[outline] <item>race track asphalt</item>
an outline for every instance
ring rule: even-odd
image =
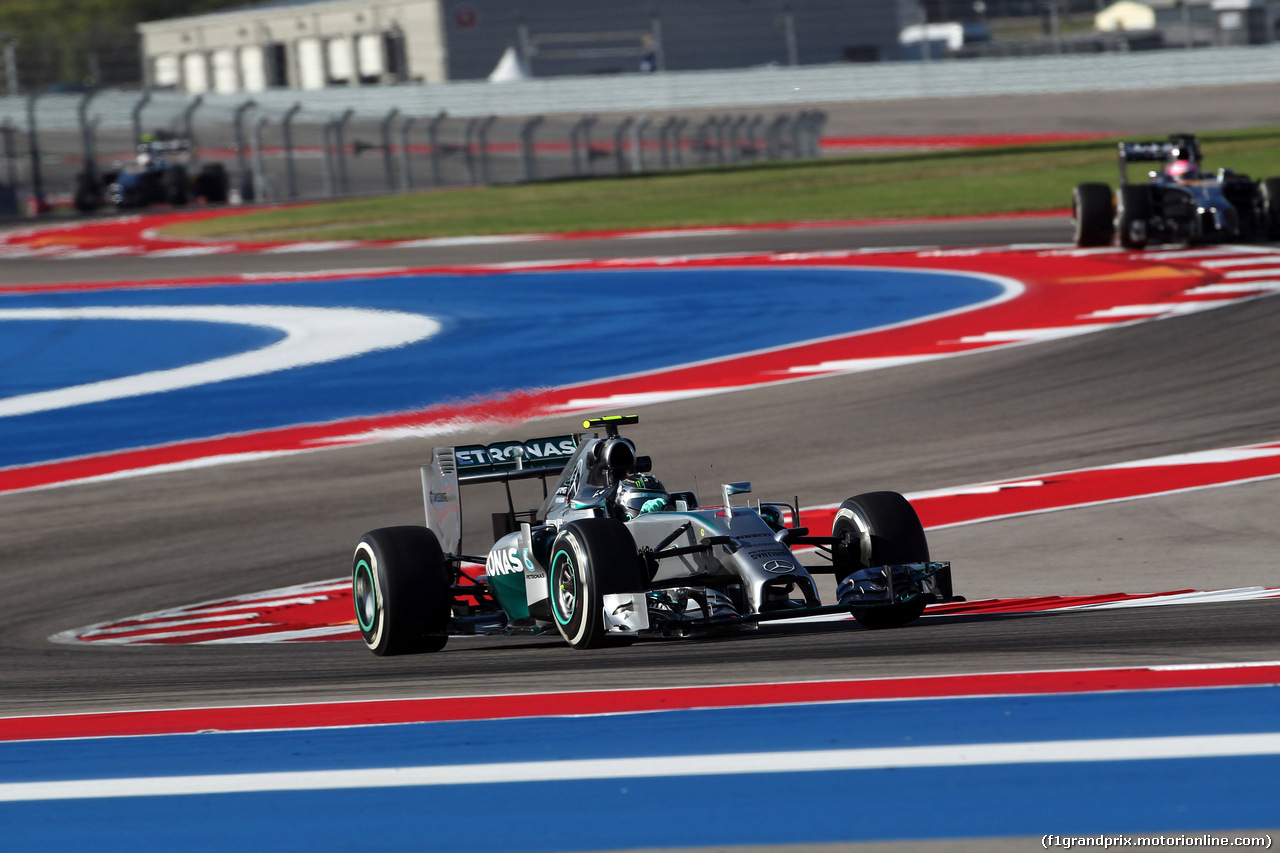
[[[772,629],[725,640],[647,642],[590,653],[574,652],[555,639],[457,639],[440,655],[378,660],[357,643],[146,647],[62,646],[47,639],[59,631],[151,610],[343,575],[356,539],[370,527],[422,522],[417,466],[430,453],[429,440],[405,440],[265,461],[0,496],[0,595],[6,603],[0,638],[0,715],[119,709],[877,676],[1280,659],[1280,626],[1274,601],[1036,615],[933,618],[898,631],[871,632],[855,628]],[[808,506],[879,488],[910,491],[1280,439],[1280,299],[1262,299],[1154,323],[962,358],[639,408],[643,423],[630,432],[666,481],[751,479],[757,494],[799,495]],[[953,560],[958,593],[979,597],[1277,586],[1279,483],[1270,481],[937,531],[929,536],[934,557]],[[1061,242],[1070,235],[1064,219],[881,226],[662,239],[208,258],[185,262],[144,258],[5,262],[4,283],[162,278],[253,271],[313,270],[577,257],[892,246]],[[457,436],[457,444],[570,430],[573,417]],[[471,519],[484,518],[501,498],[496,494],[467,504]]]

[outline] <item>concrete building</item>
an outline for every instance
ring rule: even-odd
[[[276,88],[318,89],[333,85],[379,84],[413,79],[434,83],[447,79],[440,0],[278,0],[236,10],[139,24],[147,85],[155,87],[171,87],[193,94],[209,91],[228,93]]]
[[[807,64],[900,59],[899,31],[922,20],[919,0],[669,0],[611,0],[277,0],[233,10],[139,24],[147,85],[189,92],[251,92],[271,88],[317,89],[332,86],[485,79],[509,49],[515,48],[524,69],[536,77],[647,71],[735,68],[777,64]]]

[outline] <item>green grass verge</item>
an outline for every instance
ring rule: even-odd
[[[392,240],[465,235],[656,228],[786,221],[955,216],[1060,209],[1069,206],[1071,190],[1078,182],[1099,181],[1114,185],[1117,178],[1115,143],[1101,141],[944,152],[851,157],[660,173],[629,177],[499,186],[354,199],[255,212],[170,227],[165,232],[174,237],[219,237],[253,241],[298,240]],[[1280,127],[1202,135],[1208,169],[1226,165],[1256,177],[1280,175]],[[1142,165],[1130,167],[1134,179],[1143,179]]]

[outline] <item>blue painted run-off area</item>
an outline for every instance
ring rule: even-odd
[[[183,850],[327,850],[352,849],[458,851],[571,850],[777,844],[896,839],[1137,833],[1193,833],[1273,827],[1280,823],[1280,755],[1075,762],[521,782],[517,771],[501,783],[0,803],[0,826],[11,849],[46,851],[172,849],[179,838]],[[1276,731],[1277,686],[1077,695],[955,698],[359,727],[328,730],[245,732],[0,744],[0,783],[451,765],[628,757],[669,757],[674,769],[686,755],[1028,742],[1256,734]]]
[[[525,391],[632,373],[893,324],[986,301],[1000,294],[1000,286],[984,278],[945,273],[859,269],[718,269],[540,272],[481,275],[416,275],[208,287],[32,293],[0,296],[0,310],[102,306],[250,305],[352,307],[425,314],[443,324],[440,333],[418,343],[338,361],[157,393],[0,417],[0,468],[231,433],[405,411],[507,391]],[[283,336],[277,329],[221,323],[125,320],[26,320],[0,318],[0,399],[201,362],[267,346]]]

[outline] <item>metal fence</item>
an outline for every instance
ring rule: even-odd
[[[426,188],[535,181],[818,156],[825,113],[814,110],[780,113],[643,114],[498,116],[413,115],[393,106],[380,116],[349,108],[333,114],[296,101],[283,110],[251,100],[207,106],[202,98],[159,97],[146,93],[106,92],[67,97],[28,97],[20,124],[10,115],[0,119],[0,183],[17,187],[32,211],[43,209],[42,200],[70,204],[83,180],[100,187],[104,175],[136,160],[138,138],[153,132],[190,140],[197,163],[222,163],[229,175],[231,200],[281,201],[326,198]],[[19,214],[21,206],[10,197],[7,215]]]

